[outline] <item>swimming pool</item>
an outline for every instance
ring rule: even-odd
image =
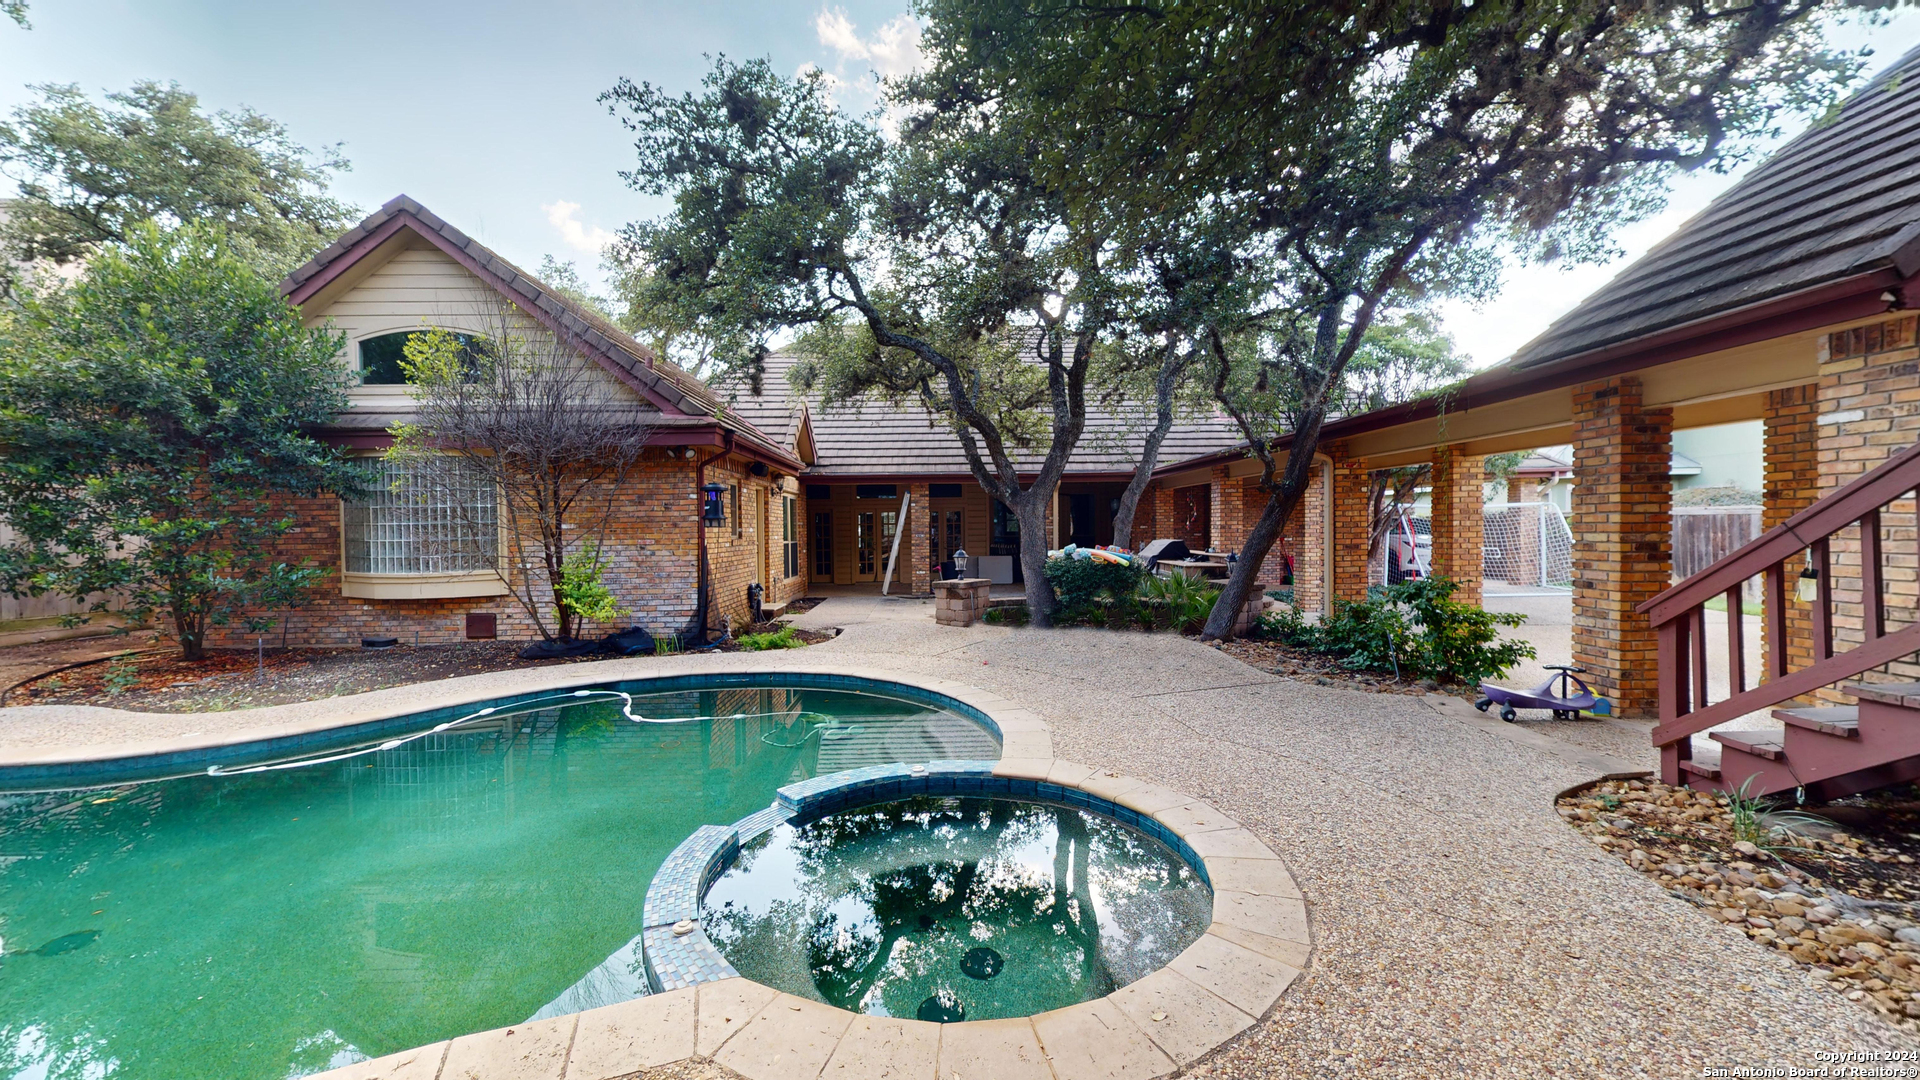
[[[638,951],[643,895],[662,859],[698,826],[728,822],[767,806],[782,784],[878,762],[999,757],[998,739],[985,725],[932,695],[763,685],[646,694],[649,684],[630,685],[635,715],[678,723],[634,723],[611,696],[499,703],[477,720],[410,739],[395,733],[456,718],[442,713],[386,723],[378,742],[299,768],[0,796],[0,1077],[289,1077],[540,1015],[570,1012],[646,992]],[[223,769],[250,767],[227,752]]]
[[[808,821],[787,821],[745,846],[706,894],[701,919],[706,935],[741,975],[781,990],[857,1012],[948,1023],[1027,1016],[1100,998],[1162,967],[1201,936],[1211,920],[1212,892],[1193,868],[1160,841],[1087,807],[1009,798],[921,797],[847,809]]]

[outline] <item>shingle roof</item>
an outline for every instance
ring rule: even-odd
[[[451,225],[408,196],[400,194],[289,275],[280,286],[282,294],[299,301],[303,288],[398,218],[465,255],[496,288],[545,315],[573,344],[615,373],[650,391],[667,409],[716,422],[737,437],[789,458],[793,454],[724,404],[700,379],[663,359],[598,314],[578,304]]]
[[[1920,270],[1920,48],[1915,48],[1850,98],[1831,121],[1810,127],[1716,199],[1708,207],[1516,353],[1511,365],[1531,368],[1891,266],[1908,276]]]
[[[945,426],[917,406],[896,407],[876,397],[847,405],[826,406],[816,399],[805,402],[817,460],[804,474],[819,479],[906,475],[965,476],[970,472],[959,439]],[[1113,410],[1089,404],[1087,429],[1070,460],[1067,474],[1126,473],[1134,469],[1150,417],[1146,410]],[[1229,450],[1239,443],[1239,434],[1228,419],[1203,417],[1177,422],[1163,444],[1158,460],[1172,463]],[[777,353],[767,357],[763,393],[757,399],[743,386],[733,391],[736,407],[756,418],[768,412],[785,412],[796,395],[787,380],[797,356]],[[1044,459],[1044,450],[1015,453],[1018,467],[1037,470]]]

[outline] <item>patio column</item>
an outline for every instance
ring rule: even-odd
[[[1173,531],[1177,526],[1174,493],[1172,488],[1163,482],[1155,482],[1141,502],[1151,504],[1150,519],[1151,527],[1143,537],[1140,532],[1140,525],[1136,523],[1137,547],[1153,540],[1172,537],[1176,535]]]
[[[1818,497],[1818,383],[1768,392],[1766,398],[1763,427],[1764,486],[1761,531],[1770,530],[1809,505]],[[1789,672],[1812,664],[1811,612],[1808,606],[1789,601],[1784,606],[1787,630],[1783,644]],[[1763,659],[1761,670],[1750,677],[1764,679],[1771,668],[1776,643],[1768,639],[1762,625]],[[1789,588],[1796,580],[1802,564],[1791,559],[1784,567]]]
[[[1327,489],[1322,468],[1316,467],[1310,472],[1310,481],[1291,519],[1284,528],[1283,536],[1294,538],[1294,593],[1296,606],[1300,611],[1326,611],[1326,566],[1324,542],[1327,506]]]
[[[908,484],[911,503],[907,521],[902,526],[908,528],[907,544],[909,563],[907,579],[911,593],[915,595],[931,594],[933,575],[930,565],[932,549],[932,531],[935,526],[927,483]]]
[[[1482,580],[1484,456],[1466,454],[1460,445],[1435,447],[1432,458],[1431,496],[1432,570],[1436,575],[1448,577],[1459,584],[1453,599],[1477,607],[1483,598]]]
[[[1370,514],[1368,502],[1371,474],[1364,461],[1347,460],[1345,444],[1336,443],[1324,448],[1333,461],[1330,498],[1334,529],[1332,591],[1335,598],[1353,601],[1365,600],[1369,585]]]
[[[1575,386],[1573,399],[1575,491],[1572,525],[1574,578],[1572,649],[1573,663],[1589,669],[1588,683],[1614,703],[1617,715],[1634,718],[1657,716],[1658,679],[1655,636],[1650,622],[1634,609],[1669,586],[1671,570],[1671,408],[1645,408],[1640,379],[1621,376]]]
[[[1231,476],[1226,465],[1220,465],[1211,469],[1209,486],[1211,531],[1210,546],[1215,550],[1238,552],[1244,545],[1251,528],[1251,519],[1247,513],[1244,481]]]

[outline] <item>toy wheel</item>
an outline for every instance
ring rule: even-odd
[[[1516,710],[1509,704],[1502,707],[1499,715],[1502,720],[1511,723],[1516,721],[1517,715]]]
[[[1482,698],[1475,702],[1474,707],[1479,711],[1483,713],[1487,712],[1492,704],[1491,698]]]

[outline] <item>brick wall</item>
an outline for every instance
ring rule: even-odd
[[[1483,498],[1485,457],[1466,454],[1457,446],[1436,447],[1432,456],[1431,499],[1432,559],[1435,574],[1453,579],[1459,585],[1453,599],[1478,607],[1482,599]]]
[[[627,625],[639,625],[658,635],[683,629],[695,605],[698,530],[705,529],[715,588],[711,610],[715,625],[723,615],[739,626],[747,617],[746,585],[758,578],[758,544],[769,544],[766,562],[774,577],[767,590],[767,604],[777,604],[805,593],[806,529],[800,529],[802,576],[781,581],[781,508],[776,497],[780,490],[796,495],[796,510],[804,523],[804,496],[793,478],[752,477],[745,461],[727,459],[707,465],[708,481],[741,485],[742,530],[736,538],[731,500],[725,526],[700,526],[701,501],[692,460],[652,450],[618,490],[608,528],[603,576],[622,606],[631,610],[616,626],[588,625],[582,633],[596,636]],[[427,644],[464,640],[467,613],[494,613],[502,639],[530,639],[538,635],[523,606],[510,595],[420,600],[369,599],[341,595],[341,517],[339,500],[330,497],[282,499],[281,504],[298,524],[278,543],[272,558],[295,564],[309,562],[335,572],[317,591],[318,601],[291,614],[287,627],[290,644],[324,647],[355,647],[362,637],[391,636]],[[215,628],[212,644],[229,646],[251,645],[254,636],[239,627]],[[762,534],[752,496],[757,491],[768,495],[768,528]],[[543,585],[533,591],[552,630],[551,592]],[[278,641],[279,625],[266,635]]]
[[[1244,545],[1258,512],[1257,507],[1249,517],[1244,479],[1230,476],[1227,466],[1221,465],[1211,469],[1209,485],[1210,501],[1210,546],[1213,550],[1238,552]]]
[[[1812,503],[1818,497],[1819,479],[1817,462],[1818,430],[1815,420],[1818,409],[1819,385],[1809,384],[1767,393],[1763,425],[1764,485],[1762,515],[1762,531],[1771,529]],[[1810,611],[1806,605],[1793,602],[1790,595],[1803,561],[1791,560],[1784,567],[1789,594],[1785,612],[1787,622],[1786,653],[1789,670],[1798,670],[1812,663]],[[1763,665],[1751,678],[1763,678],[1771,668],[1771,653],[1776,644],[1766,638],[1763,626]]]
[[[1920,439],[1920,348],[1916,348],[1916,317],[1909,315],[1832,333],[1821,340],[1817,414],[1817,493],[1824,497]],[[1893,503],[1882,515],[1883,578],[1889,630],[1908,623],[1920,601],[1920,582],[1916,578],[1915,504],[1909,499]],[[1857,529],[1849,527],[1830,542],[1836,652],[1853,647],[1864,639],[1860,586],[1860,545]],[[1920,665],[1909,659],[1867,674],[1869,681],[1920,679]]]
[[[1368,501],[1370,490],[1370,472],[1363,463],[1346,460],[1346,445],[1334,442],[1322,448],[1334,462],[1330,497],[1334,528],[1333,594],[1337,599],[1365,600],[1369,583],[1370,515]]]
[[[1623,376],[1574,387],[1576,497],[1572,522],[1574,540],[1573,659],[1592,673],[1588,681],[1603,695],[1612,699],[1619,715],[1633,717],[1657,716],[1657,658],[1653,629],[1634,607],[1667,588],[1671,565],[1671,409],[1644,407],[1639,378]]]

